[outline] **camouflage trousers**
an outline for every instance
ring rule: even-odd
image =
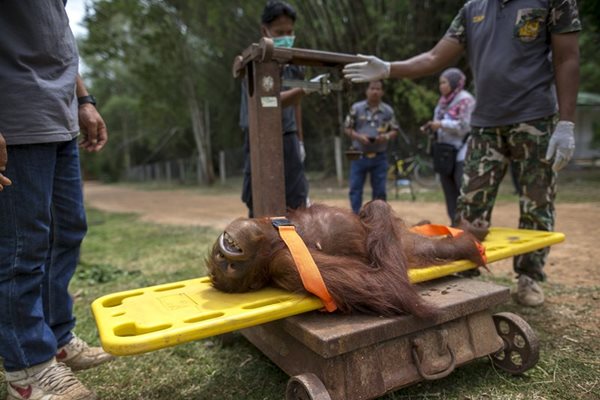
[[[544,160],[550,137],[554,128],[554,117],[549,117],[523,123],[490,128],[473,128],[468,144],[468,150],[464,166],[463,179],[457,207],[457,216],[461,216],[471,222],[480,218],[491,221],[493,207],[498,193],[499,186],[509,166],[513,169],[519,188],[520,197],[519,202],[520,211],[519,228],[549,231],[554,229],[555,213],[554,202],[556,194],[556,175],[550,164]],[[514,257],[514,271],[519,275],[524,274],[542,282],[546,277],[543,268],[550,248],[545,248],[530,253]],[[508,225],[508,221],[496,221],[496,225]]]

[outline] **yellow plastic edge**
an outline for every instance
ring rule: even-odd
[[[257,325],[313,310],[321,309],[323,305],[319,298],[303,294],[296,294],[273,288],[266,288],[254,293],[232,294],[222,293],[211,287],[208,276],[194,279],[109,294],[96,299],[91,306],[97,325],[102,345],[109,353],[120,356],[144,353]],[[563,233],[522,230],[503,228],[492,228],[484,243],[489,263],[502,259],[529,252],[561,242],[566,238]],[[430,280],[476,267],[470,261],[458,261],[450,264],[409,270],[409,279],[414,283]]]

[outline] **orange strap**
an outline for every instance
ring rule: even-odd
[[[459,237],[463,232],[463,230],[443,225],[427,224],[422,225],[417,225],[410,228],[410,231],[427,236],[434,236],[449,235],[453,237]]]
[[[476,239],[475,244],[478,249],[484,263],[485,264],[487,264],[487,258],[485,246],[480,242],[477,240]],[[484,264],[484,268],[486,268],[487,270],[487,268]]]
[[[272,218],[272,223],[278,230],[280,236],[289,249],[304,286],[307,291],[319,297],[324,304],[326,310],[330,312],[336,311],[337,307],[328,290],[317,266],[303,240],[297,233],[293,224],[285,218]]]
[[[452,237],[458,237],[463,234],[463,230],[443,225],[427,224],[410,227],[410,231],[427,236],[436,236],[449,235]],[[487,263],[487,259],[485,247],[482,243],[475,239],[475,244],[481,256],[484,263]]]

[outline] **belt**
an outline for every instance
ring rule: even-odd
[[[376,157],[377,156],[381,154],[383,154],[386,152],[364,152],[363,155],[363,157],[371,159]]]

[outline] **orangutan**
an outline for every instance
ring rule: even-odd
[[[412,233],[386,202],[375,200],[365,205],[358,216],[351,211],[322,204],[315,204],[307,208],[292,211],[286,216],[293,224],[308,248],[339,311],[343,313],[357,312],[388,316],[406,312],[421,318],[432,318],[437,311],[422,299],[410,282],[407,273],[407,268],[418,268],[466,258],[479,265],[484,265],[484,261],[476,245],[476,238],[468,231],[458,237],[433,238]],[[269,218],[244,219],[240,218],[229,224],[216,242],[207,260],[207,266],[214,287],[225,292],[245,292],[259,289],[269,285],[300,293],[305,290],[291,254]]]

